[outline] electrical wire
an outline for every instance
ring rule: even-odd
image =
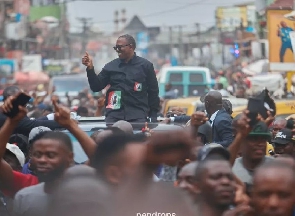
[[[171,9],[164,10],[144,15],[141,15],[140,18],[143,18],[157,16],[177,11],[185,9],[195,5],[199,5],[205,1],[203,0],[199,0],[199,1],[192,3],[188,4],[178,7]],[[111,20],[107,20],[103,21],[94,21],[91,23],[100,24],[108,23],[112,23],[115,21]]]
[[[188,8],[195,5],[205,4],[206,5],[210,5],[210,1],[209,3],[207,2],[205,3],[201,0],[193,3],[189,3],[172,9],[164,10],[140,16],[140,18],[150,17],[157,16],[181,10]],[[88,22],[91,24],[100,24],[113,23],[113,20],[106,20],[104,21],[96,21]],[[100,0],[64,0],[67,2],[65,3],[80,1],[87,1],[96,2],[100,2]],[[202,26],[207,28],[209,26],[204,25],[202,25],[206,23],[201,23]],[[101,0],[101,2],[105,2],[107,0]],[[117,0],[108,0],[111,1],[119,1]],[[126,0],[129,1],[137,1],[135,0]],[[216,3],[211,3],[212,5]],[[214,23],[216,22],[212,22],[210,23]],[[78,28],[78,26],[75,27]]]

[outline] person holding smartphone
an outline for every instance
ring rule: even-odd
[[[62,128],[58,123],[53,120],[49,120],[48,117],[42,117],[41,119],[37,119],[31,120],[29,117],[25,116],[18,124],[13,133],[22,134],[28,137],[31,130],[36,127],[41,126],[47,127],[53,130],[58,128]],[[5,88],[3,92],[3,97],[4,105],[5,103],[9,97],[18,95],[22,92],[20,88],[16,86],[10,86],[6,88]],[[0,127],[2,127],[7,117],[3,112],[0,112]]]
[[[87,68],[86,70],[89,84],[92,91],[98,92],[105,88],[108,84],[111,87],[107,90],[105,103],[106,109],[106,122],[111,124],[120,120],[124,120],[130,122],[146,123],[148,116],[152,122],[156,122],[160,104],[158,84],[153,64],[147,60],[136,55],[135,51],[136,43],[133,37],[129,35],[123,35],[118,38],[114,49],[118,54],[118,58],[106,64],[100,73],[96,75],[92,59],[90,55],[86,52],[85,56],[82,58],[82,62]]]

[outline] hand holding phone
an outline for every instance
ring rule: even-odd
[[[26,94],[22,92],[17,95],[18,96],[12,97],[10,97],[5,101],[3,107],[2,105],[3,114],[10,118],[14,118],[20,111],[20,107],[26,108],[25,107],[25,106],[29,101],[32,98]],[[23,111],[22,109],[21,111]]]
[[[257,121],[258,115],[260,111],[261,107],[263,107],[263,101],[260,100],[255,98],[249,98],[248,103],[247,110],[249,111],[247,115],[250,120],[249,124],[251,127],[255,125],[258,121],[258,119]]]

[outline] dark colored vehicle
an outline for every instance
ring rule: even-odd
[[[85,118],[81,118],[79,121],[79,127],[90,136],[96,131],[102,131],[108,127],[105,122],[103,117],[89,117]],[[81,146],[77,140],[69,131],[65,130],[61,131],[65,133],[70,137],[73,144],[74,152],[74,159],[76,163],[82,163],[88,160],[88,158]],[[148,123],[148,127],[154,131],[168,131],[179,130],[183,128],[182,126],[153,123]],[[142,127],[145,125],[136,123],[134,124],[132,124],[132,125],[134,129],[134,133],[142,133]]]

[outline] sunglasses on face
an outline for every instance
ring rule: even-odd
[[[127,44],[125,45],[117,45],[113,47],[115,51],[121,51],[123,47],[126,47],[131,45],[132,44]]]

